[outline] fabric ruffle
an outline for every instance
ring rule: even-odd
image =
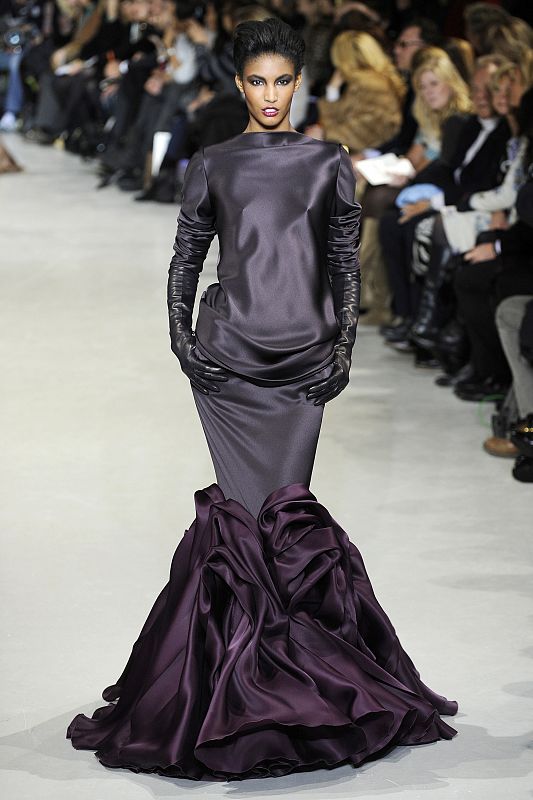
[[[305,485],[297,483],[275,490],[266,498],[256,519],[235,499],[226,500],[217,483],[195,493],[196,516],[173,555],[169,580],[155,601],[120,678],[101,695],[109,704],[95,710],[91,718],[79,713],[68,726],[67,735],[76,749],[92,749],[103,766],[202,780],[230,780],[274,776],[349,763],[355,766],[398,745],[414,745],[452,738],[457,732],[438,716],[456,714],[457,704],[429,690],[400,644],[392,624],[375,598],[361,555],[346,534]]]

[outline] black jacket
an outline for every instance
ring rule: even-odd
[[[462,120],[458,129],[454,130],[454,140],[442,151],[441,156],[430,164],[416,176],[416,183],[432,183],[440,187],[444,192],[446,205],[457,205],[472,193],[480,191],[486,191],[499,185],[502,178],[500,164],[506,153],[506,144],[512,133],[506,119],[502,118],[470,162],[461,172],[459,182],[455,182],[454,171],[463,163],[466,153],[477,137],[481,129],[481,125],[476,115],[469,115]]]

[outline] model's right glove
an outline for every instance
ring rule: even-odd
[[[218,383],[229,379],[226,370],[208,360],[198,357],[195,334],[192,329],[192,316],[200,273],[211,242],[216,232],[215,218],[211,207],[203,157],[203,148],[199,148],[190,159],[185,175],[173,255],[169,269],[167,289],[167,299],[171,350],[177,356],[182,370],[188,377],[192,385],[205,394],[220,391]]]

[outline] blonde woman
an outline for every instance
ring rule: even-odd
[[[398,72],[377,41],[368,32],[344,31],[335,38],[331,50],[331,58],[335,71],[326,89],[326,97],[318,99],[319,123],[321,130],[316,131],[316,137],[345,144],[352,151],[360,151],[368,147],[374,147],[397,133],[402,122],[402,104],[406,88]]]
[[[415,97],[413,112],[420,128],[407,155],[417,173],[421,172],[428,164],[438,158],[449,164],[455,151],[466,120],[466,115],[473,110],[468,87],[446,53],[439,48],[430,48],[414,71],[413,82]],[[382,215],[379,225],[379,235],[393,301],[393,310],[397,318],[397,324],[386,333],[386,342],[396,349],[407,351],[413,348],[408,336],[418,305],[422,282],[412,280],[411,262],[415,228],[423,216],[434,216],[436,212],[427,208],[427,199],[422,196],[417,202],[387,211]],[[415,362],[417,366],[434,366],[420,352]],[[414,182],[422,182],[418,175]]]
[[[434,47],[425,49],[421,62],[413,74],[413,86],[415,93],[415,100],[413,106],[413,113],[419,127],[412,146],[406,155],[417,172],[437,157],[446,157],[450,147],[454,147],[462,116],[472,111],[472,103],[470,97],[469,88],[445,51]]]

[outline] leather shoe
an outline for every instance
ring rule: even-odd
[[[516,447],[519,453],[529,458],[533,458],[533,412],[524,418],[517,421],[511,428],[511,441]]]
[[[483,449],[489,454],[497,457],[510,458],[516,458],[519,452],[516,446],[507,438],[493,436],[486,439],[483,444]]]
[[[383,326],[383,336],[386,341],[402,341],[407,340],[407,336],[411,326],[411,319],[406,318],[395,324],[388,326]]]
[[[523,455],[519,455],[512,470],[512,474],[515,479],[521,482],[529,483],[533,483],[533,458],[529,458]]]
[[[456,372],[452,374],[448,373],[445,373],[439,376],[435,380],[435,384],[439,386],[454,386],[461,381],[474,379],[474,370],[471,363],[468,362]]]
[[[467,401],[472,401],[491,400],[496,401],[504,397],[507,392],[509,387],[496,382],[493,378],[488,378],[483,381],[468,380],[457,383],[454,388],[455,395],[461,399]]]

